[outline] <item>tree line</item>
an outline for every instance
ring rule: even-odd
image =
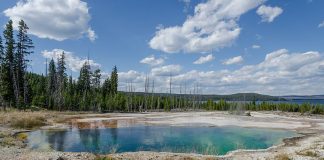
[[[57,60],[51,59],[48,65],[48,69],[45,75],[41,75],[33,73],[27,71],[28,61],[29,63],[28,57],[33,51],[34,46],[32,40],[28,35],[28,25],[22,20],[20,20],[18,26],[18,32],[14,31],[13,25],[13,21],[9,20],[4,29],[3,36],[0,36],[0,101],[3,108],[10,107],[21,109],[26,109],[34,106],[54,110],[95,110],[93,111],[112,109],[107,106],[117,102],[118,74],[117,67],[114,66],[110,76],[101,85],[101,73],[100,69],[92,70],[89,61],[85,62],[80,70],[79,76],[77,80],[73,79],[72,76],[67,76],[66,71],[65,53],[62,52]]]
[[[3,32],[4,42],[2,42],[2,37],[0,37],[0,96],[3,107],[9,106],[13,106],[19,108],[23,108],[30,104],[30,87],[26,76],[28,59],[25,58],[34,51],[30,50],[34,47],[32,41],[27,34],[28,27],[23,20],[19,21],[18,27],[18,31],[15,39],[13,28],[13,24],[12,20],[9,20],[5,27]]]
[[[273,111],[294,112],[298,112],[302,114],[324,114],[324,105],[320,104],[303,103],[301,104],[285,102],[276,102],[268,101],[270,102],[264,101],[258,101],[260,102],[254,101],[246,101],[248,102],[240,101],[232,101],[228,102],[224,100],[215,101],[209,100],[201,105],[206,110],[215,111],[213,110],[222,111],[228,111],[231,113],[242,113],[246,111]]]
[[[166,111],[212,110],[231,111],[235,111],[256,110],[254,111],[265,110],[294,112],[324,114],[323,105],[278,103],[271,103],[267,102],[257,103],[253,101],[246,103],[231,101],[225,101],[226,97],[219,97],[223,99],[218,101],[212,100],[216,97],[208,96],[203,96],[198,93],[198,86],[193,94],[172,94],[171,87],[172,83],[170,77],[170,94],[162,94],[154,93],[154,80],[150,81],[148,76],[145,81],[145,92],[141,93],[136,93],[134,88],[131,83],[126,92],[118,91],[118,71],[116,66],[113,67],[109,77],[103,80],[100,69],[92,69],[89,60],[84,63],[77,78],[73,78],[72,75],[68,76],[66,72],[66,59],[64,51],[59,55],[57,59],[52,58],[46,66],[47,67],[45,75],[28,72],[27,67],[29,62],[28,56],[33,53],[34,44],[28,34],[28,27],[23,20],[19,21],[18,30],[14,32],[12,19],[4,27],[3,36],[0,36],[0,103],[4,108],[9,107],[20,109],[43,109],[64,111],[69,110],[73,111],[122,112]],[[265,98],[273,98],[253,94],[245,96],[245,93],[243,99],[250,96]],[[242,98],[242,94],[238,94],[233,96]]]

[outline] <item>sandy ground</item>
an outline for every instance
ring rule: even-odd
[[[229,153],[223,156],[213,156],[193,154],[166,153],[150,152],[134,152],[106,155],[114,159],[283,159],[287,158],[294,159],[324,159],[324,116],[302,116],[297,113],[269,112],[251,112],[251,116],[240,116],[228,114],[228,112],[184,112],[170,113],[160,112],[158,113],[119,113],[97,114],[82,114],[82,116],[68,115],[66,123],[54,123],[50,126],[42,127],[46,129],[64,128],[68,127],[89,128],[114,127],[127,127],[138,124],[153,125],[163,125],[182,126],[191,125],[214,126],[235,126],[246,127],[269,128],[293,130],[304,135],[302,138],[297,138],[287,139],[280,145],[263,150],[237,150]],[[69,159],[94,159],[94,155],[86,153],[48,152],[41,152],[24,148],[20,149],[16,147],[11,147],[7,148],[0,148],[0,159],[58,159],[58,157]]]

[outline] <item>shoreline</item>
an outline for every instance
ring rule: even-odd
[[[90,123],[97,120],[102,121],[106,121],[117,120],[117,123],[110,127],[125,127],[123,123],[124,123],[131,119],[132,124],[137,123],[143,123],[151,125],[170,125],[172,126],[185,125],[188,116],[197,118],[193,123],[197,124],[202,121],[207,121],[209,122],[205,124],[220,124],[212,126],[229,126],[225,124],[230,124],[239,120],[243,122],[246,126],[242,126],[242,123],[234,126],[253,128],[258,128],[257,125],[251,125],[251,121],[254,122],[260,120],[269,121],[268,126],[258,126],[261,128],[293,130],[302,136],[296,136],[283,139],[281,143],[270,147],[266,149],[255,149],[257,150],[242,149],[234,150],[229,152],[224,155],[205,155],[193,153],[152,152],[148,151],[130,152],[118,153],[112,154],[98,155],[86,152],[68,152],[48,151],[46,152],[34,150],[27,147],[20,148],[15,146],[7,148],[1,147],[0,152],[4,152],[2,155],[14,154],[13,157],[4,157],[7,159],[21,157],[18,159],[23,159],[24,155],[28,158],[38,159],[51,158],[53,159],[61,157],[69,159],[94,159],[97,157],[108,157],[114,159],[170,159],[183,159],[187,158],[200,159],[239,159],[243,157],[246,159],[251,159],[255,158],[264,159],[268,158],[272,159],[281,154],[287,154],[288,157],[303,157],[303,155],[296,154],[303,150],[307,150],[307,147],[314,142],[319,142],[320,147],[318,157],[308,157],[308,159],[320,158],[324,158],[324,119],[316,116],[300,116],[288,113],[283,113],[284,116],[277,113],[257,112],[252,112],[252,117],[239,116],[227,114],[224,112],[190,112],[172,113],[158,112],[156,113],[119,113],[97,114],[89,114],[70,116],[66,116],[71,119],[71,124],[61,123],[54,123],[40,128],[43,129],[61,129],[73,124],[73,120],[85,123],[88,122]],[[278,126],[273,126],[273,124],[277,124],[276,120],[282,124]],[[288,123],[293,121],[304,122],[302,123]],[[300,143],[306,147],[302,148],[298,147]],[[223,123],[225,118],[229,122]],[[214,116],[216,115],[221,117],[216,118]],[[288,125],[284,129],[284,124]],[[164,118],[165,114],[170,115],[165,117]],[[209,121],[211,118],[215,121]],[[256,124],[263,124],[263,122],[259,123]],[[119,126],[119,120],[121,121]]]

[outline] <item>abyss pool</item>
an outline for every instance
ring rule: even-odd
[[[274,145],[281,143],[284,138],[292,137],[298,135],[293,131],[270,129],[250,128],[246,128],[230,126],[224,127],[189,126],[131,126],[133,127],[115,128],[80,129],[74,128],[63,130],[38,130],[29,133],[28,140],[28,146],[34,149],[43,150],[49,150],[53,149],[58,151],[79,152],[90,152],[102,154],[127,152],[146,151],[166,152],[187,153],[193,153],[213,155],[223,155],[230,151],[238,149],[265,149]]]

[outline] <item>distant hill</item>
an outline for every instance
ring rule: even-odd
[[[254,101],[252,100],[259,101],[275,101],[279,100],[279,97],[275,96],[266,95],[254,93],[240,93],[225,95],[203,95],[177,94],[171,94],[171,95],[167,93],[154,93],[152,94],[156,96],[173,96],[185,98],[191,98],[196,97],[197,100],[204,101],[211,99],[212,100],[220,100],[222,99],[228,101]],[[136,92],[132,94],[139,95],[143,95],[146,93],[142,92]],[[280,100],[285,100],[284,98],[280,97]],[[131,93],[125,92],[126,94],[130,94]],[[151,95],[152,93],[147,93],[147,94]]]
[[[307,99],[311,100],[309,99],[318,100],[324,100],[324,95],[289,95],[285,96],[281,96],[281,97],[286,99],[289,100],[303,100]]]

